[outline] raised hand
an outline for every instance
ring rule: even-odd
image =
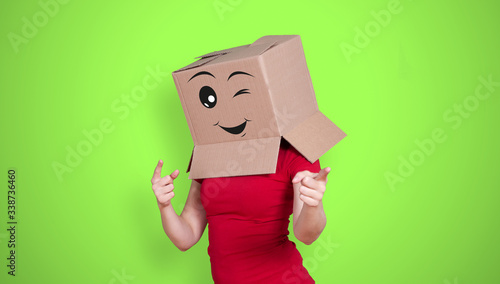
[[[323,197],[326,187],[327,179],[327,175],[332,170],[328,167],[321,169],[319,173],[312,173],[308,171],[304,171],[298,172],[292,180],[294,184],[300,183],[301,185],[299,189],[300,194],[299,197],[306,205],[315,207],[319,205]]]
[[[151,180],[152,186],[153,191],[157,199],[158,207],[166,207],[171,205],[171,200],[174,196],[174,186],[173,182],[175,178],[179,175],[179,170],[176,170],[169,175],[161,177],[161,172],[163,164],[163,160],[159,160],[154,172],[153,176]]]

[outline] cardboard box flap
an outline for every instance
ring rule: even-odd
[[[258,39],[253,43],[250,45],[257,45],[264,44],[270,42],[275,42],[275,44],[280,44],[294,38],[299,37],[300,39],[300,36],[298,35],[267,35],[269,36],[264,36]]]
[[[250,45],[248,49],[247,56],[250,56],[259,55],[265,52],[273,47],[277,44],[276,41],[270,41],[260,44],[255,44]]]
[[[214,56],[202,58],[184,67],[173,72],[173,73],[190,69],[198,67],[208,63],[208,62],[212,61],[221,55],[216,55],[218,56]]]
[[[306,159],[312,163],[314,162],[347,135],[322,113],[319,110],[287,133],[282,136],[303,155]]]
[[[182,68],[173,72],[178,72],[202,66],[210,62],[213,63],[219,63],[241,58],[242,57],[249,57],[262,54],[263,53],[277,44],[277,42],[272,40],[257,44],[245,45],[223,50],[211,52],[197,57],[195,57],[200,59]]]
[[[263,138],[252,141],[245,140],[212,144],[195,145],[190,166],[190,170],[189,179],[236,176],[245,175],[268,174],[275,173],[281,137],[277,137]]]
[[[214,64],[226,62],[234,60],[238,60],[242,58],[248,57],[257,56],[263,53],[271,48],[275,45],[275,42],[267,42],[262,44],[256,45],[251,45],[241,49],[231,51],[231,52],[226,53],[223,55],[217,57],[211,64]]]
[[[248,45],[244,45],[232,48],[216,51],[209,53],[196,57],[197,58],[205,58],[214,56],[219,55],[227,54],[228,53],[237,51],[245,48],[251,45],[246,44]]]

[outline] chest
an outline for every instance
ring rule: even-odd
[[[224,215],[229,218],[247,219],[259,221],[274,220],[282,218],[287,218],[293,212],[293,187],[291,181],[281,174],[276,173],[274,174],[205,179],[202,184],[201,189],[201,201],[205,209],[208,218],[220,215]]]

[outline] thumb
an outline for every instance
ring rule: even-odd
[[[321,169],[317,176],[314,178],[318,181],[328,182],[327,181],[327,176],[331,170],[331,168],[327,167],[322,169]]]

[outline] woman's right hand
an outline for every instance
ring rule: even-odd
[[[176,247],[183,251],[188,249],[198,242],[202,235],[207,224],[206,214],[201,202],[200,196],[201,184],[194,180],[192,181],[186,202],[181,214],[179,215],[175,212],[174,208],[171,204],[171,200],[174,196],[174,188],[173,181],[179,175],[179,171],[175,170],[172,174],[161,177],[161,170],[163,165],[163,161],[159,160],[151,180],[153,192],[155,193],[156,198],[160,210],[163,228],[166,234]]]
[[[159,207],[166,207],[171,205],[171,200],[174,196],[174,186],[173,181],[179,174],[179,170],[176,169],[172,174],[161,177],[161,172],[163,164],[163,160],[159,160],[154,172],[153,176],[151,180],[152,186],[153,191],[156,197],[157,201]]]

